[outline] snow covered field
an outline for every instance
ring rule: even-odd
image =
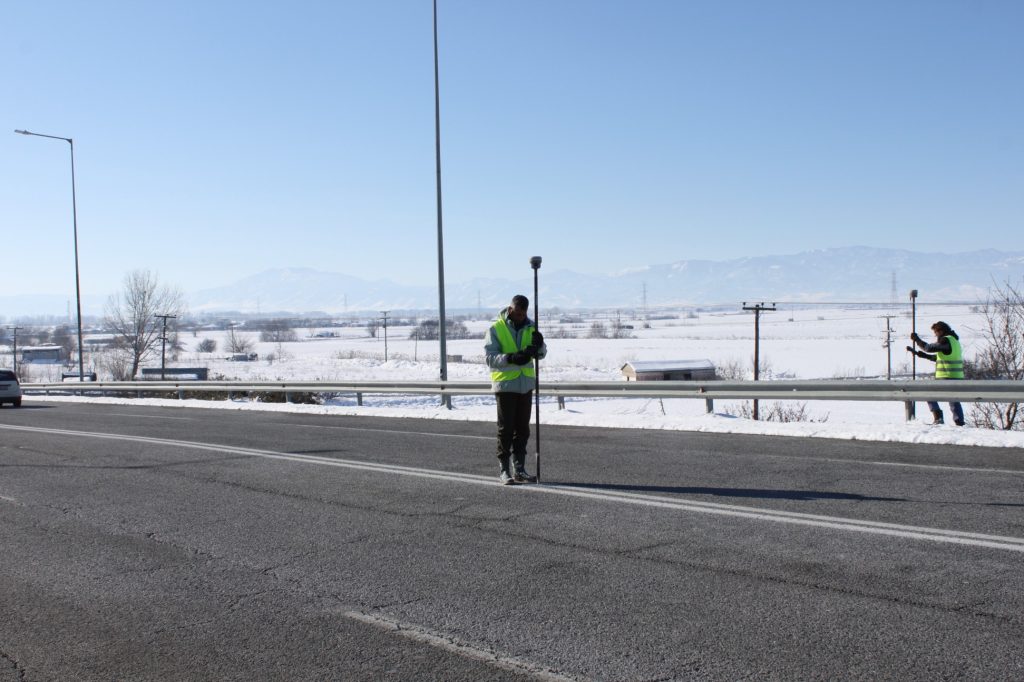
[[[706,415],[703,399],[566,399],[566,410],[559,410],[555,399],[542,398],[542,423],[740,433],[755,433],[848,439],[1016,447],[1024,447],[1024,434],[948,426],[932,427],[926,405],[918,404],[919,422],[905,423],[903,403],[814,401],[805,404],[809,421],[784,423],[758,422],[737,417],[739,402],[716,401],[714,415]],[[372,338],[364,326],[295,330],[300,340],[278,344],[259,342],[258,332],[235,331],[253,338],[259,361],[229,362],[224,331],[183,333],[180,338],[186,349],[171,366],[209,367],[211,378],[287,381],[435,380],[439,377],[438,342],[409,339],[412,326],[395,326],[389,321],[386,363],[383,332]],[[557,381],[622,380],[621,365],[632,360],[708,359],[720,367],[740,365],[752,377],[754,315],[738,311],[710,312],[651,321],[649,329],[639,320],[620,318],[631,338],[587,338],[593,318],[573,324],[541,317],[549,352],[541,371],[542,384]],[[807,309],[779,307],[778,311],[761,315],[761,374],[783,379],[886,378],[885,315],[893,315],[892,365],[894,376],[910,373],[910,355],[905,351],[911,327],[907,306],[895,310],[824,307]],[[442,409],[434,396],[367,395],[358,407],[354,396],[338,398],[323,406],[250,403],[246,401],[160,401],[172,406],[200,406],[215,409],[253,409],[334,414],[354,414],[493,421],[495,408],[491,397],[454,397],[454,410]],[[943,319],[960,334],[968,360],[979,346],[983,319],[967,307],[918,305],[917,332],[930,341],[930,323]],[[447,363],[450,381],[486,381],[482,339],[490,321],[467,321],[473,339],[448,341],[448,354],[463,359]],[[31,381],[55,380],[58,368],[33,366]],[[214,354],[194,350],[205,337],[218,342]],[[918,359],[918,376],[930,377],[934,364]],[[136,402],[129,399],[91,399],[114,403]],[[336,333],[335,337],[316,337],[317,333]],[[971,405],[964,405],[970,422]],[[557,338],[572,333],[577,338]]]

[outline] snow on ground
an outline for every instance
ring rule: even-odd
[[[555,399],[543,397],[543,383],[560,381],[623,380],[619,368],[629,360],[711,359],[716,365],[739,364],[751,371],[753,351],[753,316],[736,311],[652,321],[648,330],[641,321],[622,318],[622,323],[632,325],[631,339],[586,339],[593,320],[572,324],[541,320],[550,354],[541,367],[541,422],[548,424],[637,428],[1001,447],[1024,447],[1024,433],[931,425],[926,405],[918,404],[918,422],[905,422],[902,402],[814,401],[804,403],[809,421],[781,423],[738,418],[739,401],[715,401],[715,414],[706,414],[704,400],[630,398],[567,398],[565,410],[559,410]],[[253,362],[228,362],[224,331],[181,335],[187,350],[168,366],[209,367],[211,377],[259,381],[430,381],[439,378],[438,342],[417,342],[408,337],[412,326],[388,326],[388,361],[384,361],[383,333],[372,339],[364,327],[296,330],[300,340],[279,344],[258,342],[258,333],[250,333],[260,360]],[[908,339],[911,323],[904,310],[821,308],[764,313],[761,322],[761,357],[771,377],[787,379],[823,379],[886,376],[885,315],[895,315],[892,356],[893,375],[909,373]],[[452,411],[441,407],[436,396],[366,395],[360,407],[353,396],[342,396],[322,405],[260,404],[255,402],[26,396],[26,401],[47,400],[158,404],[174,407],[284,411],[303,413],[494,421],[494,400],[488,396],[455,396]],[[482,339],[489,322],[483,319],[466,323],[474,338],[448,341],[448,353],[463,359],[447,363],[450,381],[486,381]],[[970,359],[982,327],[982,318],[967,307],[918,305],[918,333],[929,340],[931,323],[942,318],[958,331]],[[201,354],[193,350],[204,337],[217,340],[218,352]],[[44,367],[31,368],[31,381],[51,381]],[[933,363],[918,360],[918,376],[931,377]],[[330,331],[339,336],[317,339],[313,334]],[[574,333],[582,338],[558,338],[561,333]],[[762,415],[771,403],[762,400]],[[965,404],[969,424],[971,405]]]

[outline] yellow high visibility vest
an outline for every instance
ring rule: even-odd
[[[532,341],[533,326],[527,326],[522,335],[522,348],[517,346],[512,332],[504,320],[498,319],[492,326],[501,345],[502,352],[508,354],[515,353],[529,346]],[[501,370],[492,370],[491,375],[492,382],[512,381],[522,375],[529,377],[535,377],[536,373],[532,362],[522,366],[514,366]]]
[[[946,336],[952,349],[949,354],[936,353],[936,364],[935,379],[964,379],[964,365],[962,355],[962,348],[958,339],[952,336]]]

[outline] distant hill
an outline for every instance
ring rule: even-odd
[[[719,261],[683,260],[607,274],[582,273],[556,269],[548,262],[540,273],[540,298],[544,308],[641,308],[646,294],[647,307],[734,304],[744,301],[815,302],[889,302],[892,297],[892,279],[895,272],[898,302],[905,302],[910,288],[920,289],[922,301],[983,301],[992,283],[1010,281],[1019,285],[1024,278],[1024,253],[987,250],[948,254],[862,247],[848,247],[781,255],[775,255]],[[279,268],[255,274],[223,287],[196,291],[187,296],[192,312],[294,313],[437,310],[437,285],[407,286],[384,280],[369,281],[339,273],[300,268]],[[513,293],[533,293],[532,272],[526,267],[521,280],[482,278],[446,284],[447,310],[493,310],[507,303]],[[38,295],[0,296],[0,316],[7,319],[52,316],[67,318],[74,302],[63,297]],[[101,316],[107,296],[84,296],[83,313],[87,316]]]
[[[580,308],[641,307],[645,288],[647,306],[700,305],[746,301],[855,302],[888,302],[892,296],[893,272],[896,277],[898,301],[905,301],[910,288],[918,288],[924,301],[982,301],[993,282],[1020,281],[1024,276],[1024,253],[986,250],[952,254],[930,253],[863,247],[850,247],[721,261],[686,260],[611,274],[585,274],[564,270],[541,270],[540,296],[545,307]],[[258,273],[225,287],[198,291],[188,297],[193,312],[235,311],[248,312],[314,312],[336,313],[375,310],[437,309],[437,286],[405,286],[384,280],[368,281],[342,274],[302,268],[281,268]],[[532,275],[528,270],[522,280],[477,279],[445,285],[447,309],[492,309],[505,305],[513,292],[532,293]]]

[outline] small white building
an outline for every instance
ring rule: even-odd
[[[64,349],[58,345],[47,345],[45,346],[28,346],[21,348],[21,362],[29,364],[62,364],[65,359]]]
[[[710,360],[704,359],[689,360],[630,361],[621,367],[621,371],[628,381],[701,380],[713,380],[717,378],[715,366]]]

